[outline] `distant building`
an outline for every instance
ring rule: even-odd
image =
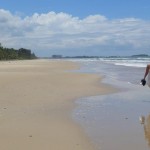
[[[52,55],[52,58],[62,58],[62,55]]]

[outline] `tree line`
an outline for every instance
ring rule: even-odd
[[[35,59],[37,58],[34,53],[31,52],[31,50],[23,48],[21,48],[17,50],[13,48],[7,48],[3,47],[1,43],[0,44],[0,60],[8,60],[23,59]]]

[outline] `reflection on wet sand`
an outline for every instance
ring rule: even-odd
[[[143,123],[145,137],[148,142],[148,146],[150,147],[150,114],[146,117],[142,116],[139,118],[141,123],[142,125]]]

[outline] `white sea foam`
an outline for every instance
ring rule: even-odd
[[[131,67],[141,67],[139,68],[143,67],[147,67],[145,66],[150,63],[150,58],[100,58],[99,60],[103,62],[112,64],[117,65],[119,65]]]
[[[147,65],[145,63],[141,64],[143,63],[115,63],[115,65],[119,65],[131,67],[145,67]]]
[[[82,71],[88,73],[94,73],[99,74],[107,78],[107,81],[109,80],[108,79],[115,80],[116,80],[117,81],[110,81],[109,82],[110,83],[118,81],[118,80],[127,83],[128,83],[127,87],[130,84],[129,83],[140,86],[139,85],[140,82],[143,77],[145,71],[145,67],[150,63],[150,58],[136,58],[126,57],[122,58],[118,57],[120,58],[108,58],[88,59],[70,59],[70,61],[75,61],[79,63],[81,63],[82,68],[78,71]],[[131,75],[132,73],[132,77]]]
[[[107,58],[103,57],[105,58],[91,58],[75,59],[70,59],[71,61],[78,62],[90,63],[91,62],[102,62],[111,64],[115,65],[119,65],[131,67],[140,67],[138,68],[146,67],[146,65],[150,63],[150,58],[139,57],[137,58],[127,57],[111,58]]]

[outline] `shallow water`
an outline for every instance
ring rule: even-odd
[[[76,101],[77,107],[73,113],[73,117],[76,122],[80,124],[96,146],[98,150],[149,150],[150,148],[150,90],[147,86],[143,87],[143,86],[139,84],[140,78],[144,72],[144,68],[140,68],[140,69],[121,66],[114,66],[110,64],[105,64],[97,62],[84,63],[82,68],[81,68],[80,72],[85,72],[101,74],[105,75],[103,82],[123,90],[119,93],[98,96],[90,97],[83,98]],[[126,77],[121,77],[124,75]],[[133,73],[135,74],[133,77]]]
[[[77,122],[80,123],[99,150],[124,150],[128,149],[137,150],[142,150],[140,149],[146,150],[150,149],[148,143],[150,143],[150,99],[149,101],[150,94],[148,93],[137,91],[131,92],[128,91],[114,94],[84,98],[77,101],[78,107],[74,112],[74,117]],[[145,122],[144,119],[141,118],[145,118]]]

